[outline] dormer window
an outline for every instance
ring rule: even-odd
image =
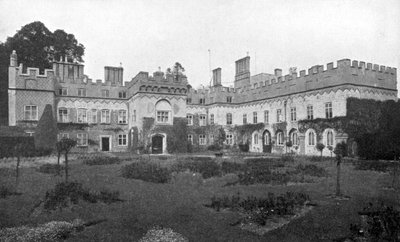
[[[109,90],[103,90],[101,91],[102,93],[102,97],[109,97]]]
[[[126,98],[126,92],[124,91],[120,91],[119,94],[119,98]]]

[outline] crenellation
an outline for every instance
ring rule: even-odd
[[[324,72],[324,66],[322,65],[318,65],[317,68],[317,73],[321,73]]]
[[[333,70],[334,68],[334,63],[332,62],[328,63],[327,64],[327,68],[328,72],[329,70]]]
[[[357,60],[353,60],[352,63],[351,67],[355,67],[358,68],[359,64],[358,66],[358,61]]]
[[[379,65],[377,64],[373,64],[373,71],[379,71]]]
[[[288,73],[286,76],[285,74],[283,81],[289,81],[289,79],[290,75]]]
[[[337,63],[337,68],[343,68],[349,66],[350,66],[350,64],[351,60],[349,59],[340,59],[342,60],[338,60]]]
[[[364,69],[365,69],[365,62],[364,61],[360,61],[359,64],[359,68]]]
[[[367,65],[366,69],[371,70],[372,70],[372,63],[367,63]]]
[[[300,78],[307,76],[306,75],[306,71],[305,70],[301,70],[300,73]]]
[[[381,64],[379,72],[385,72],[386,67],[382,65]]]

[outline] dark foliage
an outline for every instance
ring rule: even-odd
[[[281,156],[280,160],[282,164],[283,167],[284,164],[283,163],[287,162],[292,163],[294,162],[294,156],[290,154],[285,154]]]
[[[47,104],[39,121],[34,135],[35,145],[36,149],[54,149],[57,141],[57,134],[58,132],[57,127],[57,123],[54,117],[52,105],[48,104]]]
[[[122,177],[132,179],[137,179],[149,182],[158,183],[166,183],[170,181],[171,177],[170,171],[168,169],[157,164],[149,163],[144,161],[140,161],[127,165],[125,165],[121,170],[122,174]]]
[[[303,165],[301,164],[296,167],[296,173],[301,173],[305,175],[313,176],[318,177],[323,177],[327,175],[327,173],[324,168],[311,164]]]
[[[238,144],[240,151],[245,152],[249,152],[249,144],[247,143],[243,144],[239,144],[239,146]]]
[[[63,182],[57,184],[54,189],[46,192],[44,203],[44,209],[49,210],[61,209],[67,207],[71,204],[78,204],[80,199],[81,200],[92,203],[101,202],[108,203],[108,204],[113,202],[122,201],[119,197],[119,191],[111,191],[105,190],[98,192],[92,192],[88,190],[83,188],[82,184],[77,182]]]
[[[356,170],[369,170],[383,172],[387,172],[392,170],[395,165],[399,166],[398,162],[396,163],[384,161],[368,160],[359,160],[354,163],[354,166]]]
[[[223,147],[217,144],[213,144],[207,147],[207,149],[211,151],[220,151],[222,148]]]
[[[16,195],[16,193],[11,189],[10,188],[3,185],[1,185],[0,188],[0,199],[1,199],[5,198],[9,196]]]
[[[38,167],[36,170],[39,172],[47,174],[58,174],[59,168],[62,170],[64,169],[64,166],[61,166],[59,167],[58,164],[52,164],[48,163],[50,164],[44,164]]]
[[[195,173],[201,173],[203,178],[205,179],[221,175],[221,169],[218,163],[211,158],[209,157],[191,157],[190,159],[184,160],[179,160],[172,168],[172,170],[178,172],[182,172],[188,170]]]
[[[222,174],[237,173],[245,170],[246,168],[246,164],[242,163],[232,162],[227,161],[223,161],[221,164],[221,170]]]
[[[18,136],[20,137],[0,137],[0,158],[7,157],[15,157],[17,156],[16,152],[14,148],[15,147],[19,144],[21,144],[24,148],[21,153],[18,154],[23,157],[27,157],[46,156],[51,154],[52,150],[43,148],[35,149],[34,141],[34,137],[24,137]]]
[[[117,157],[112,157],[99,156],[95,157],[92,157],[84,159],[83,164],[91,166],[94,165],[106,165],[119,164],[123,161],[121,159]]]

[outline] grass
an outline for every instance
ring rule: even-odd
[[[87,221],[108,218],[106,222],[99,224],[81,232],[66,241],[138,241],[154,226],[169,228],[192,241],[331,241],[335,238],[346,236],[349,232],[349,226],[359,222],[358,211],[370,202],[386,201],[395,204],[400,198],[398,192],[380,189],[391,182],[390,174],[355,170],[351,164],[344,163],[342,169],[342,192],[352,198],[347,201],[336,201],[325,196],[334,192],[336,165],[328,160],[313,164],[325,169],[329,176],[321,179],[316,183],[286,186],[265,184],[223,186],[227,176],[215,177],[205,179],[202,185],[191,186],[183,184],[155,183],[134,179],[128,179],[121,176],[122,166],[139,162],[135,160],[109,166],[88,166],[79,161],[70,161],[70,180],[80,182],[84,187],[94,191],[119,191],[119,197],[126,202],[109,204],[103,203],[79,203],[78,207],[36,216],[29,216],[32,206],[43,198],[48,190],[54,189],[56,183],[63,181],[64,177],[52,176],[37,172],[35,168],[22,168],[19,188],[20,196],[8,196],[0,201],[0,228],[13,226],[42,224],[51,221],[72,221],[78,218]],[[288,192],[300,192],[309,195],[311,200],[319,205],[302,218],[295,220],[283,227],[261,236],[246,232],[228,224],[239,219],[239,214],[232,212],[215,213],[202,205],[209,203],[213,196],[221,197],[234,195],[239,192],[242,196],[266,197],[268,193],[282,194]],[[296,157],[294,161],[276,169],[293,169],[300,164],[304,165],[311,164],[305,157]],[[174,163],[174,158],[166,160],[150,157],[151,161],[146,161],[165,167]],[[13,184],[16,178],[12,176],[0,177],[0,184]],[[233,157],[225,162],[235,161],[243,163],[242,158]]]

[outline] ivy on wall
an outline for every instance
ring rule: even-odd
[[[348,122],[348,118],[346,117],[336,117],[329,119],[319,118],[311,120],[299,120],[298,123],[298,128],[299,132],[304,133],[309,129],[313,129],[315,131],[317,136],[317,140],[321,140],[322,138],[323,133],[325,129],[333,129],[337,132],[339,133],[343,133],[345,132],[345,128]]]
[[[57,126],[58,130],[63,131],[81,130],[84,130],[92,125],[85,123],[75,123],[71,122],[69,123],[57,123]]]
[[[251,136],[254,131],[263,130],[265,126],[264,123],[259,123],[255,124],[250,124],[238,125],[234,126],[233,130],[235,131],[239,144],[246,143],[248,143],[250,139],[251,141]]]

